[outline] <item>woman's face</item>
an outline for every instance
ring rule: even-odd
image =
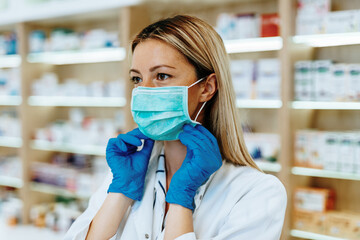
[[[166,43],[159,40],[148,39],[137,45],[134,51],[132,61],[130,72],[130,79],[134,82],[135,86],[150,87],[184,86],[189,86],[198,80],[197,78],[195,69],[178,50]],[[188,89],[188,103],[189,113],[192,119],[194,119],[201,106],[204,101],[203,93],[205,89],[205,86],[202,81]],[[202,113],[196,121],[202,121]]]

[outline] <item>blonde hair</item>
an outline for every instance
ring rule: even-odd
[[[131,48],[133,53],[138,44],[147,39],[156,39],[167,43],[179,50],[195,68],[198,79],[202,78],[211,74],[215,73],[217,81],[217,92],[209,102],[205,109],[204,123],[203,124],[217,139],[222,156],[226,161],[235,165],[250,166],[261,171],[254,162],[247,150],[244,139],[238,111],[236,107],[235,94],[232,83],[229,65],[229,59],[222,40],[218,33],[206,22],[198,18],[185,15],[178,15],[174,17],[163,19],[148,26],[141,31],[133,40]]]

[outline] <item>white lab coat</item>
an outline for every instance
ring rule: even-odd
[[[194,200],[196,206],[193,216],[194,232],[185,234],[175,240],[194,240],[198,239],[207,240],[211,239],[216,240],[278,240],[281,234],[287,201],[286,192],[283,185],[275,176],[262,173],[250,167],[235,166],[224,161],[222,167],[211,176],[208,181],[199,188]],[[152,236],[153,209],[155,178],[158,156],[163,146],[162,142],[156,142],[152,152],[145,181],[145,191],[142,201],[136,201],[128,210],[119,226],[118,231],[110,240],[120,240],[155,239],[156,236]],[[110,172],[104,182],[97,191],[90,199],[88,207],[84,213],[75,221],[65,236],[64,240],[82,240],[86,237],[90,223],[107,196],[107,189],[113,177]],[[164,240],[162,234],[157,240]]]

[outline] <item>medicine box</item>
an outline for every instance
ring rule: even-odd
[[[348,133],[342,133],[340,136],[339,146],[340,144],[339,152],[340,161],[339,168],[340,172],[353,173],[355,168],[356,155],[355,157],[356,145],[356,141],[358,134],[356,133],[350,132],[346,132]]]
[[[309,135],[310,130],[298,130],[295,135],[295,154],[294,165],[300,167],[307,167],[308,165],[309,153],[308,149]]]
[[[314,212],[302,211],[298,210],[293,212],[293,228],[300,230],[307,231],[320,234],[325,234],[326,232],[326,224],[325,226],[326,220],[326,213],[320,212]]]
[[[332,71],[332,65],[333,65],[331,60],[319,60],[313,62],[313,78],[314,76],[315,99],[319,101],[328,101],[332,100],[335,91],[334,86],[331,69]]]
[[[340,160],[339,148],[340,144],[339,133],[333,132],[324,132],[323,135],[323,140],[324,140],[320,147],[322,150],[321,156],[322,156],[324,164],[324,168],[325,170],[334,171],[338,171],[339,169],[339,158]]]
[[[279,36],[280,34],[280,28],[279,30],[280,22],[279,15],[276,13],[272,13],[274,14],[262,14],[261,17],[261,32],[260,36],[263,37],[272,37]]]
[[[313,92],[313,82],[312,61],[299,61],[295,63],[295,100],[304,101],[312,100]]]
[[[321,145],[323,145],[323,136],[322,132],[316,131],[311,131],[307,133],[308,135],[308,141],[307,145],[308,153],[308,167],[320,169],[323,169],[324,166],[323,161],[321,154]]]
[[[360,64],[349,64],[348,66],[349,80],[348,93],[347,91],[348,99],[351,101],[359,101],[360,99]],[[359,10],[359,14],[360,16],[360,12]]]
[[[256,82],[256,97],[259,99],[266,99],[264,100],[273,99],[280,99],[280,83],[281,79],[280,74],[280,64],[279,59],[261,59],[257,61]]]
[[[333,92],[332,99],[336,101],[345,101],[347,98],[347,94],[349,86],[349,80],[348,75],[347,64],[333,64],[332,67],[332,78]]]
[[[355,173],[360,175],[360,132],[357,132],[355,139],[355,166],[354,173]]]
[[[329,12],[326,16],[326,33],[343,33],[354,32],[358,31],[358,25],[357,21],[358,15],[358,11],[356,10],[347,10],[345,11],[337,11]]]
[[[331,8],[331,0],[298,0],[297,3],[297,10],[298,16],[312,16],[314,15],[319,16],[323,16],[330,12]]]
[[[296,211],[319,212],[324,212],[328,210],[333,210],[335,203],[335,193],[332,189],[318,188],[299,187],[294,190],[294,208]]]
[[[254,79],[253,81],[254,75],[254,64],[255,64],[253,60],[235,60],[231,61],[231,69],[232,79],[236,96],[239,99],[250,99],[253,97],[254,93],[253,85]]]
[[[359,239],[360,235],[360,215],[357,215],[345,212],[329,212],[328,214],[327,212],[326,225],[326,229],[325,234],[330,236],[339,237],[347,239]]]

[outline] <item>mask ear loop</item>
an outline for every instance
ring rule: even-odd
[[[197,114],[194,121],[196,122],[197,119],[202,110],[207,102],[208,101],[205,101]],[[187,87],[189,88],[193,86],[207,78],[207,76],[204,77],[195,82],[189,86]]]
[[[205,101],[197,114],[194,121],[196,122],[197,119],[202,110],[207,102],[208,101]]]
[[[187,87],[189,88],[204,80],[206,78],[207,78],[207,76],[202,78],[198,80],[189,86]]]

